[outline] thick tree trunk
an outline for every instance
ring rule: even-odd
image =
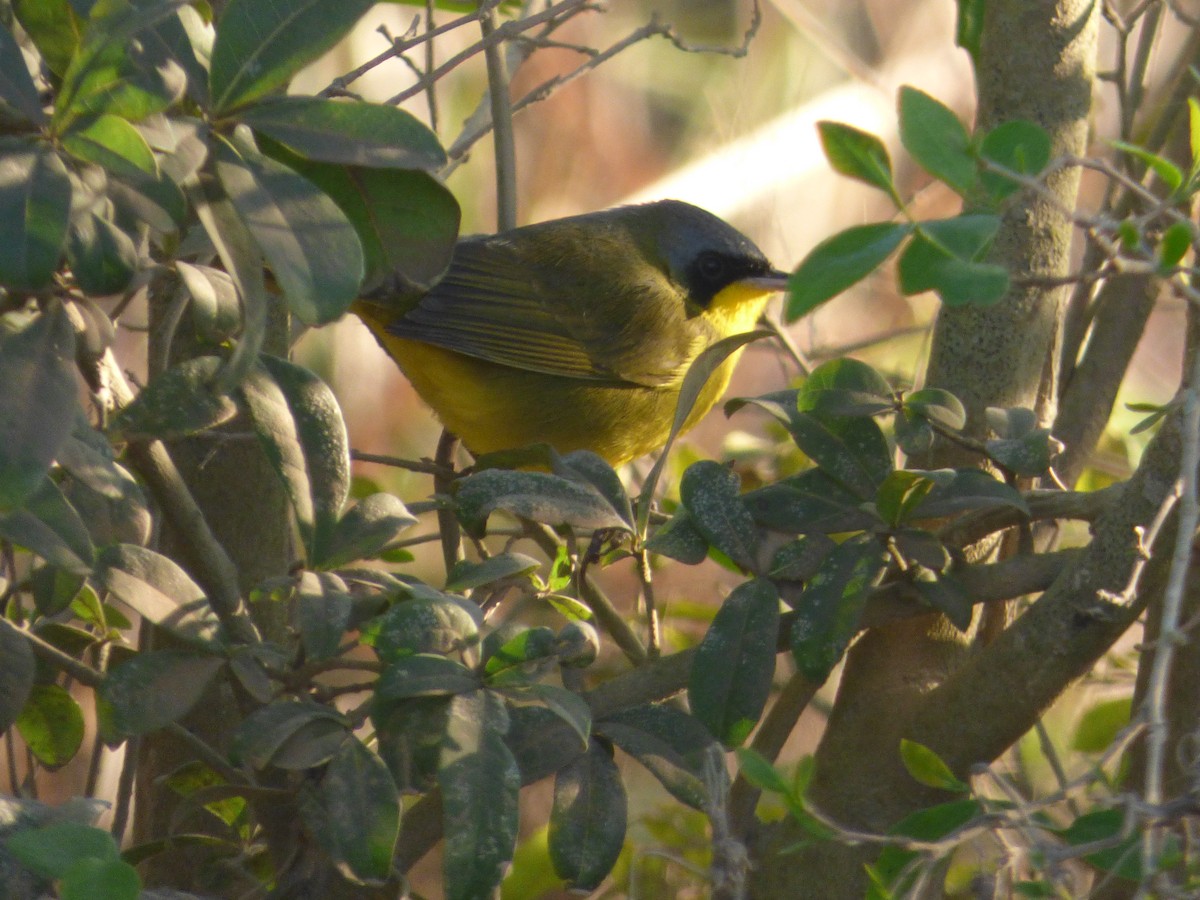
[[[923,701],[958,669],[971,653],[971,643],[938,615],[873,630],[858,641],[848,655],[836,703],[820,747],[810,797],[826,814],[850,827],[882,832],[913,810],[946,799],[917,784],[902,767],[898,751],[901,738],[913,737],[916,717],[929,714]],[[1050,132],[1055,156],[1084,153],[1094,71],[1098,7],[1092,0],[993,0],[987,4],[978,73],[978,125],[983,130],[1012,119],[1032,120]],[[1056,353],[1065,290],[1015,286],[1004,300],[989,308],[943,308],[937,321],[926,384],[950,390],[964,400],[972,433],[983,433],[983,412],[989,405],[1034,407],[1046,422],[1053,416]],[[756,847],[755,897],[862,898],[867,884],[864,868],[879,850],[836,843],[810,843],[796,854],[780,851],[805,839],[803,829],[789,821],[764,831]],[[1063,276],[1067,271],[1072,228],[1060,210],[1074,208],[1079,171],[1065,168],[1048,179],[1048,196],[1027,196],[1006,214],[991,257],[1017,276]],[[942,466],[971,464],[956,449],[940,448],[920,465]]]
[[[212,531],[236,567],[242,597],[266,578],[286,574],[292,561],[290,514],[286,494],[246,421],[239,418],[223,428],[194,438],[171,443],[170,453]],[[160,839],[181,831],[204,831],[205,821],[194,816],[182,822],[176,819],[180,800],[163,781],[164,777],[195,758],[191,750],[164,732],[147,735],[138,745],[134,842]],[[174,847],[147,860],[142,871],[145,883],[230,896],[251,885],[238,885],[234,871],[217,863],[210,847]],[[224,752],[242,714],[230,683],[219,678],[182,724],[212,747]],[[171,346],[165,346],[163,325],[170,315],[165,302],[151,302],[150,359],[170,359],[172,364],[204,352],[191,335],[186,318],[175,330]],[[287,356],[288,323],[280,303],[280,313],[269,327],[265,351]],[[286,610],[275,609],[264,615],[256,610],[256,622],[266,639],[282,639]],[[189,555],[179,536],[165,526],[158,550],[186,566]],[[171,646],[171,637],[158,629],[143,629],[143,643],[156,647]]]

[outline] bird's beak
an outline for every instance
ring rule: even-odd
[[[788,290],[789,273],[778,270],[773,270],[767,274],[744,279],[741,283],[764,293],[770,293],[783,292]]]

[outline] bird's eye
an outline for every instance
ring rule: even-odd
[[[725,271],[725,262],[719,255],[712,253],[702,253],[697,262],[697,270],[701,277],[708,281],[713,282],[721,278]]]

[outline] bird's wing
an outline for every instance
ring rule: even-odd
[[[390,333],[510,367],[592,382],[661,385],[672,379],[678,360],[661,360],[648,366],[638,359],[636,366],[619,344],[625,341],[611,323],[577,303],[550,294],[535,268],[526,264],[520,252],[502,238],[462,241],[445,276],[411,311],[387,327]],[[570,291],[584,286],[559,285]]]

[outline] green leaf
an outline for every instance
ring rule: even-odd
[[[953,112],[934,98],[910,86],[902,86],[899,93],[899,116],[901,141],[913,158],[929,173],[947,184],[960,194],[965,195],[973,189],[976,181],[976,166],[970,151],[970,139],[965,128]]]
[[[467,667],[456,661],[437,654],[418,653],[397,658],[387,664],[374,686],[375,697],[382,701],[395,701],[417,697],[446,696],[475,690],[481,686],[478,677]]]
[[[0,103],[26,120],[37,125],[44,125],[47,119],[41,104],[36,87],[31,76],[20,48],[9,29],[4,23],[0,23]],[[60,28],[66,31],[66,22]]]
[[[214,148],[217,175],[229,198],[267,260],[288,301],[290,309],[307,325],[326,324],[340,317],[357,295],[364,274],[362,248],[350,220],[326,194],[289,168],[259,153],[247,140],[219,141]],[[221,34],[228,34],[228,26],[222,26]]]
[[[467,900],[487,896],[498,885],[512,857],[518,829],[518,796],[521,780],[517,764],[503,738],[509,727],[508,714],[500,697],[487,689],[451,697],[437,778],[442,792],[444,850],[444,881],[446,900]]]
[[[1191,159],[1191,166],[1189,174],[1189,181],[1193,181],[1200,172],[1200,101],[1191,96],[1188,100],[1189,128],[1189,144]]]
[[[371,707],[371,717],[378,739],[378,751],[391,771],[399,789],[404,792],[425,792],[434,787],[442,737],[448,716],[448,700],[446,696],[423,696],[398,702],[374,702]]]
[[[169,29],[168,22],[178,23],[174,3],[145,3],[112,0],[93,4],[82,43],[70,62],[57,95],[53,126],[61,135],[77,118],[109,114],[136,121],[166,109],[182,97],[187,85],[187,75],[179,63],[164,29]]]
[[[436,597],[418,597],[397,603],[381,616],[364,626],[363,641],[374,647],[382,662],[390,662],[407,655],[417,653],[435,653],[445,655],[463,650],[478,643],[482,614],[472,603],[448,596]]]
[[[1167,189],[1169,193],[1174,194],[1182,186],[1184,179],[1182,171],[1170,161],[1141,147],[1122,141],[1115,140],[1110,142],[1113,147],[1137,158],[1155,173]]]
[[[92,900],[97,897],[103,897],[107,900],[137,900],[141,893],[141,882],[135,867],[120,859],[104,859],[89,857],[75,861],[63,874],[59,886],[59,897],[63,900]]]
[[[938,518],[966,511],[1004,506],[1011,507],[1028,514],[1028,506],[1019,491],[998,480],[988,473],[974,468],[957,470],[938,470],[924,472],[925,476],[935,481],[935,486],[913,513],[912,518]]]
[[[587,747],[592,731],[592,717],[591,708],[586,700],[577,693],[552,684],[534,683],[515,691],[511,690],[506,691],[510,697],[522,698],[528,696],[535,698],[570,727],[579,738],[581,747]]]
[[[61,80],[78,48],[85,24],[70,0],[13,0],[12,7],[16,18],[39,51],[51,72]]]
[[[1107,750],[1116,739],[1120,732],[1129,725],[1132,711],[1132,699],[1128,696],[1097,702],[1083,713],[1075,729],[1072,741],[1072,749],[1079,752],[1090,753],[1101,753]]]
[[[724,750],[704,725],[696,718],[672,706],[661,704],[649,704],[622,711],[596,723],[595,730],[639,762],[680,802],[699,810],[708,809],[714,795],[723,795],[728,786],[728,776],[723,763]]]
[[[36,664],[29,640],[7,619],[0,622],[0,659],[4,660],[0,668],[0,732],[5,732],[17,719],[24,708],[34,686]]]
[[[739,476],[726,467],[713,461],[703,460],[692,465],[685,471],[680,484],[681,499],[691,518],[691,522],[710,544],[746,571],[754,571],[757,565],[758,533],[753,520],[741,499]]]
[[[229,393],[241,383],[252,368],[260,363],[259,357],[265,338],[271,301],[266,292],[262,253],[228,197],[212,179],[203,179],[198,188],[189,189],[188,194],[196,213],[234,286],[240,301],[241,330],[239,339],[217,381],[217,387],[221,393]]]
[[[333,757],[321,781],[320,792],[323,817],[319,834],[337,865],[349,870],[356,880],[369,883],[382,883],[389,878],[401,819],[400,799],[396,786],[384,762],[352,734]]]
[[[287,751],[289,743],[312,732],[312,725],[322,726],[340,735],[338,742],[329,749],[327,759],[337,752],[347,733],[348,721],[335,710],[309,700],[281,699],[255,710],[242,721],[234,735],[230,750],[231,757],[235,762],[248,764],[259,770],[280,762],[280,756]]]
[[[175,650],[142,652],[112,669],[98,691],[98,701],[101,705],[102,728],[107,739],[116,740],[153,731],[179,720],[196,704],[223,665],[222,658]]]
[[[336,45],[373,4],[373,0],[353,0],[332,4],[317,0],[283,0],[266,4],[253,0],[231,0],[223,11],[211,59],[210,90],[214,115],[222,116],[239,106],[282,88],[298,71]]]
[[[961,430],[966,424],[966,414],[964,406],[956,396],[948,391],[936,388],[924,388],[905,395],[903,406],[905,410],[917,416],[952,430]]]
[[[462,560],[455,564],[449,576],[445,589],[451,592],[462,593],[478,587],[509,579],[525,577],[537,571],[541,564],[537,559],[516,552],[504,552],[477,562]]]
[[[53,480],[45,478],[26,500],[23,509],[0,516],[0,536],[40,556],[47,561],[75,575],[90,574],[96,554],[84,521]]]
[[[892,386],[879,372],[866,363],[850,358],[837,358],[818,366],[806,379],[796,395],[796,408],[801,413],[811,412],[829,416],[842,416],[857,417],[870,416],[892,408],[894,404]]]
[[[621,478],[607,461],[594,452],[579,449],[564,456],[554,454],[551,463],[554,474],[589,485],[599,492],[632,530],[635,522],[631,502]]]
[[[731,747],[742,743],[755,726],[768,698],[775,669],[780,614],[778,593],[770,581],[754,579],[740,585],[725,599],[697,650],[689,678],[688,697],[692,713],[725,745]]]
[[[835,171],[886,192],[897,205],[901,206],[894,183],[890,159],[882,141],[876,136],[844,124],[827,121],[817,122],[821,142],[826,156]]]
[[[72,186],[66,167],[57,152],[47,144],[24,139],[0,137],[0,221],[6,223],[5,241],[0,242],[0,286],[15,290],[35,291],[47,287],[58,266],[66,237],[72,198]]]
[[[862,499],[873,497],[878,487],[892,470],[892,456],[885,437],[877,424],[872,419],[814,415],[799,411],[792,420],[789,429],[796,444],[822,471]]]
[[[813,534],[799,537],[781,546],[774,554],[768,575],[773,579],[799,581],[806,581],[814,575],[823,559],[834,549],[837,543],[824,534]]]
[[[311,566],[321,565],[327,556],[349,488],[349,446],[344,422],[336,399],[331,390],[311,371],[286,360],[263,354],[259,365],[250,372],[241,387],[257,435],[268,460],[286,487]]]
[[[974,611],[974,603],[971,595],[957,578],[951,572],[941,573],[926,569],[917,569],[913,576],[913,585],[922,601],[944,614],[955,627],[965,633],[971,625]]]
[[[784,778],[767,759],[754,749],[740,747],[735,749],[739,770],[748,783],[762,790],[786,796],[792,794],[791,787]]]
[[[79,120],[63,134],[61,139],[63,148],[79,159],[99,165],[116,175],[157,175],[158,167],[154,155],[142,134],[124,118],[109,114]]]
[[[39,684],[34,687],[24,708],[16,721],[16,726],[31,753],[47,768],[56,769],[70,762],[79,750],[84,737],[84,718],[78,704],[65,689],[56,684]]]
[[[395,283],[397,290],[377,291],[367,302],[384,306],[409,304],[413,293],[420,293],[448,268],[458,233],[461,212],[455,198],[434,176],[421,171],[351,167],[307,161],[265,138],[259,140],[263,151],[294,169],[328,194],[351,221],[362,245],[365,261],[364,292]]]
[[[857,283],[877,269],[912,231],[913,227],[910,223],[881,222],[851,227],[823,240],[809,252],[789,279],[789,295],[784,319],[790,323],[802,317],[833,297]]]
[[[5,387],[0,393],[0,511],[12,510],[20,506],[30,494],[41,486],[50,465],[71,432],[78,410],[77,389],[73,371],[74,346],[73,329],[61,308],[53,306],[20,332],[0,337],[0,383]]]
[[[984,136],[979,151],[982,158],[1020,175],[1032,177],[1041,173],[1050,160],[1051,144],[1049,136],[1045,130],[1033,123],[1021,120],[1013,120],[997,126]],[[980,183],[994,200],[999,200],[1011,194],[1020,187],[1019,183],[998,172],[984,170],[980,175]]]
[[[301,156],[311,160],[372,168],[397,168],[435,171],[446,165],[447,157],[435,134],[411,114],[397,107],[355,100],[347,101],[305,96],[287,96],[268,99],[245,109],[239,117],[240,121],[286,146]]]
[[[105,296],[118,293],[126,289],[139,267],[139,255],[132,238],[112,222],[93,213],[89,213],[74,218],[70,225],[66,247],[67,262],[78,285],[88,296]]]
[[[532,628],[521,628],[509,638],[504,631],[494,632],[484,644],[483,651],[485,677],[494,685],[521,683],[539,675],[548,665],[557,665],[557,639],[553,630],[544,626],[536,626]],[[500,646],[495,646],[492,637],[502,637]]]
[[[337,522],[327,549],[321,558],[314,560],[314,564],[327,569],[336,568],[357,560],[376,557],[401,534],[418,522],[397,497],[384,493],[376,493],[365,497],[347,511]]]
[[[889,834],[901,835],[919,841],[939,841],[970,824],[973,820],[983,815],[985,811],[982,805],[974,799],[966,799],[946,802],[910,814],[888,830]]]
[[[237,406],[230,398],[216,389],[215,382],[223,361],[217,356],[199,356],[185,360],[151,379],[132,402],[117,413],[109,423],[109,433],[114,441],[170,440],[195,434],[213,428],[230,420],[237,414]]]
[[[680,802],[698,810],[706,809],[711,800],[708,788],[680,752],[660,737],[619,721],[606,721],[596,725],[596,732],[602,734],[639,762]],[[708,742],[713,742],[706,729],[699,726]]]
[[[458,515],[468,533],[481,538],[485,532],[487,520],[493,511],[502,510],[517,516],[550,525],[568,525],[581,528],[629,530],[625,520],[592,485],[546,473],[489,469],[470,476],[458,483],[455,498]]]
[[[1064,449],[1062,443],[1053,437],[1049,429],[1039,427],[1036,415],[1033,411],[1023,408],[1004,409],[989,407],[984,411],[989,428],[998,433],[999,437],[985,442],[985,447],[989,456],[1013,473],[1032,477],[1044,474],[1050,466],[1052,459]]]
[[[613,759],[611,750],[598,742],[592,741],[587,752],[560,770],[555,779],[554,799],[549,825],[548,848],[555,871],[573,891],[594,891],[611,871],[623,847],[627,818],[627,800],[620,773]]]
[[[1009,282],[1008,272],[1004,267],[979,261],[999,225],[998,217],[987,215],[964,215],[955,218],[922,223],[900,257],[897,269],[902,290],[907,296],[933,289],[947,306],[989,305],[998,301],[1007,293]]]
[[[821,469],[812,469],[782,481],[767,485],[744,495],[744,500],[756,522],[763,526],[779,531],[803,534],[837,534],[877,527],[882,522],[875,513],[863,507],[864,498],[848,489]]]
[[[702,391],[712,375],[732,356],[750,342],[769,336],[772,332],[760,329],[723,338],[700,352],[690,365],[681,385],[668,440],[644,481],[638,504],[637,534],[645,536],[653,497],[668,458],[674,458],[668,453],[674,441],[686,424]]]
[[[980,47],[983,30],[984,11],[987,0],[957,0],[956,33],[955,44],[964,49],[970,56],[973,62],[977,67],[979,61]]]
[[[149,621],[192,643],[209,644],[218,638],[221,626],[202,591],[180,566],[169,558],[146,548],[128,543],[105,547],[98,556],[95,577],[98,583]]]
[[[910,517],[913,509],[917,507],[934,486],[934,482],[919,473],[903,470],[891,472],[878,489],[875,500],[878,513],[892,527],[898,526]]]
[[[345,634],[352,610],[352,600],[349,590],[342,579],[330,573],[305,571],[300,574],[296,599],[295,614],[307,660],[319,660],[328,659],[336,654]]]
[[[1093,865],[1103,870],[1113,872],[1123,879],[1138,881],[1143,878],[1142,861],[1138,848],[1142,838],[1135,828],[1124,840],[1119,838],[1126,828],[1124,811],[1119,808],[1097,810],[1081,815],[1073,821],[1069,827],[1058,832],[1070,845],[1081,845],[1104,841],[1117,841],[1115,846],[1088,855],[1084,858]]]
[[[72,822],[60,822],[41,827],[19,830],[9,836],[5,843],[6,848],[22,865],[43,878],[61,879],[72,865],[83,859],[119,860],[119,851],[113,838],[107,831]]]
[[[969,787],[955,776],[947,764],[930,748],[917,742],[906,739],[900,739],[900,755],[905,768],[914,779],[925,786],[953,792],[967,792]]]
[[[1169,270],[1178,265],[1191,247],[1195,236],[1194,229],[1190,222],[1180,221],[1170,226],[1163,232],[1158,249],[1158,265],[1161,270]]]
[[[839,660],[858,629],[859,619],[872,589],[877,586],[886,568],[887,557],[877,541],[869,535],[859,535],[843,542],[826,558],[794,604],[796,611],[790,634],[792,652],[801,673],[813,682],[823,683]]]
[[[192,264],[177,260],[175,264],[176,270],[191,299],[189,307],[193,324],[200,339],[216,344],[221,344],[236,334],[240,326],[240,312],[237,291],[228,273],[211,267]]]
[[[653,553],[663,555],[688,565],[697,565],[708,557],[709,541],[699,529],[686,508],[680,507],[670,519],[651,534],[645,544],[645,548]]]

